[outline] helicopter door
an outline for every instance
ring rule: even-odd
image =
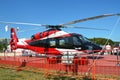
[[[71,37],[64,37],[56,39],[58,40],[58,45],[57,46],[58,48],[67,49],[73,49],[72,41]]]
[[[74,36],[73,37],[73,45],[75,49],[80,50],[82,49],[82,44],[78,37]]]

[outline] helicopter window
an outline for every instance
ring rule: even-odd
[[[61,46],[65,45],[65,40],[61,39],[60,41],[59,39],[59,45]]]
[[[73,39],[73,44],[76,45],[81,45],[81,43],[78,37],[74,36]]]
[[[83,43],[90,42],[88,38],[87,40],[87,38],[83,36],[79,36],[79,39],[82,40]]]
[[[88,42],[90,42],[90,40],[88,38],[84,37],[84,40]]]
[[[55,40],[51,40],[50,43],[51,48],[52,47],[56,46],[56,41]]]

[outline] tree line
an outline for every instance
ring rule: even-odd
[[[111,39],[101,38],[90,38],[89,40],[96,43],[96,44],[105,45],[106,44],[107,45],[108,44],[112,46],[114,46],[114,44],[119,44],[120,42],[112,41]]]

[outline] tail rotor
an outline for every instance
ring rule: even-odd
[[[17,49],[17,45],[18,39],[14,28],[11,28],[11,37],[10,42],[11,50],[13,50]]]

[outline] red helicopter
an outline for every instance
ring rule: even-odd
[[[97,16],[96,16],[73,21],[67,23],[56,25],[48,25],[36,24],[28,23],[12,22],[8,22],[0,21],[0,23],[14,24],[27,25],[41,26],[45,26],[50,29],[43,32],[39,32],[31,36],[31,39],[25,40],[21,43],[24,43],[22,44],[17,43],[19,42],[16,34],[15,28],[11,28],[11,41],[10,39],[11,50],[14,50],[18,48],[27,49],[34,51],[40,54],[52,55],[57,56],[62,56],[67,53],[70,52],[70,54],[79,54],[84,53],[88,50],[91,50],[95,52],[98,52],[103,49],[102,48],[101,46],[92,42],[82,35],[74,33],[68,33],[61,30],[61,28],[68,28],[70,27],[71,29],[71,26],[68,26],[68,25],[86,21],[100,18],[112,16],[118,15],[120,14],[105,14]],[[74,27],[77,28],[93,29],[100,30],[106,30],[104,29],[89,28],[81,27]]]

